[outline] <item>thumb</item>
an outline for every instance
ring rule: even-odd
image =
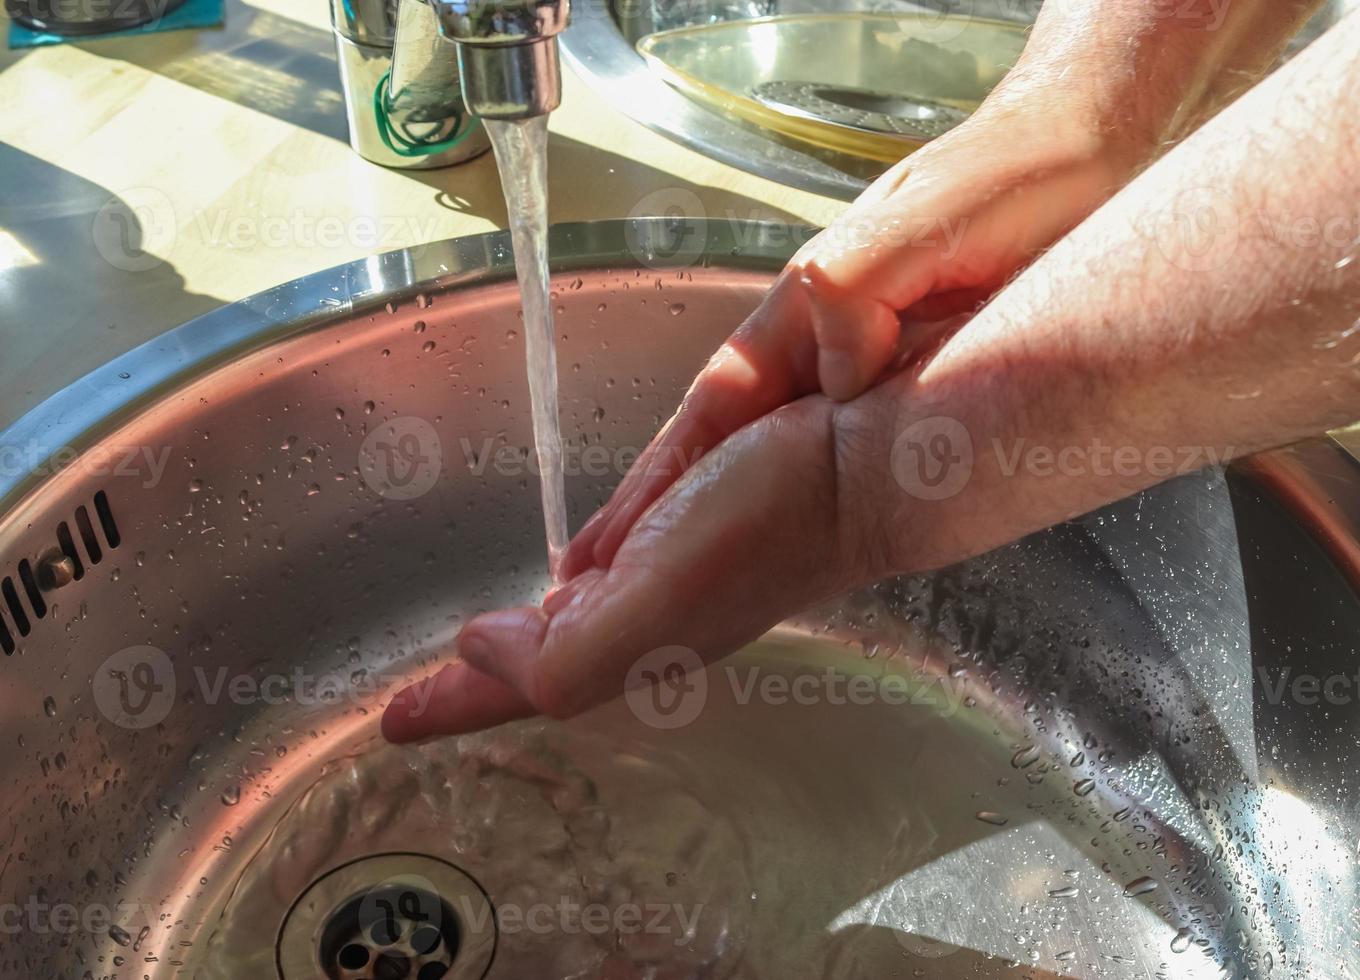
[[[537,712],[564,719],[623,693],[640,658],[666,647],[694,651],[694,661],[711,662],[758,638],[772,626],[813,603],[876,577],[883,569],[865,567],[853,540],[864,535],[844,522],[865,523],[862,511],[842,509],[836,453],[835,408],[826,398],[814,397],[790,405],[733,435],[695,467],[637,522],[608,570],[592,569],[573,579],[540,608],[526,607],[487,614],[472,621],[459,637],[460,654],[475,670],[463,674],[459,689],[446,694],[444,702],[460,718],[445,720],[451,729],[491,723],[483,702],[474,709],[468,690],[480,675],[500,681]]]

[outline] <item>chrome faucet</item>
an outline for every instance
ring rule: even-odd
[[[561,81],[557,35],[568,25],[570,0],[433,0],[442,33],[457,43],[462,90],[469,109],[479,117],[510,120],[545,115],[561,104]]]
[[[477,118],[516,119],[546,114],[558,106],[561,96],[560,66],[556,35],[568,24],[569,0],[331,0],[332,19],[352,145],[363,158],[389,167],[426,169],[459,163],[485,152],[490,143]]]

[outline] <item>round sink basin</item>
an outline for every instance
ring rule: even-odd
[[[385,698],[448,659],[459,627],[478,611],[537,597],[546,581],[509,238],[493,234],[384,255],[289,284],[213,313],[111,363],[0,434],[9,461],[0,486],[0,793],[0,975],[42,978],[382,978],[1325,977],[1356,976],[1356,810],[1350,789],[1358,734],[1354,641],[1360,630],[1357,464],[1337,444],[1324,441],[1181,480],[937,575],[891,581],[809,612],[727,662],[684,680],[682,651],[643,665],[663,682],[569,723],[536,721],[415,747],[384,747],[375,736]],[[796,242],[776,226],[656,221],[556,227],[552,240],[572,521],[581,523],[669,413],[699,365],[756,301]]]

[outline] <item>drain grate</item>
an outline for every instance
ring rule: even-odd
[[[18,641],[31,635],[38,622],[46,618],[50,610],[46,593],[83,578],[87,569],[102,562],[107,550],[117,549],[123,541],[107,492],[99,490],[92,499],[97,528],[87,505],[80,504],[73,516],[80,542],[79,546],[68,522],[61,521],[55,530],[56,546],[43,554],[36,566],[27,558],[19,560],[14,574],[0,578],[0,652],[11,656],[18,650]]]
[[[495,918],[489,897],[475,880],[455,866],[426,854],[380,854],[355,860],[324,875],[303,892],[288,913],[278,936],[277,965],[282,980],[464,980],[482,980],[490,969],[497,941]]]
[[[390,883],[354,896],[333,915],[325,927],[318,952],[321,964],[330,976],[350,980],[445,980],[459,951],[460,931],[456,913],[443,899],[412,881]]]

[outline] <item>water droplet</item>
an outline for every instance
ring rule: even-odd
[[[422,347],[422,351],[427,353],[433,351],[436,345],[434,341],[426,341]]]
[[[1181,928],[1171,941],[1170,948],[1173,953],[1183,953],[1188,949],[1191,941],[1192,935],[1191,931],[1187,928]]]
[[[1085,796],[1092,792],[1095,787],[1095,781],[1092,779],[1084,779],[1075,783],[1073,787],[1074,793],[1079,796]]]
[[[223,805],[230,807],[239,804],[241,796],[241,791],[239,786],[233,785],[223,790],[220,798]]]
[[[43,707],[45,714],[49,717],[55,717],[57,712],[55,699],[49,695],[43,702]]]
[[[980,811],[975,814],[976,819],[982,822],[996,826],[1005,826],[1008,822],[1008,817],[993,811]]]
[[[1079,889],[1075,886],[1065,886],[1060,888],[1049,890],[1048,895],[1054,898],[1071,898],[1076,897],[1079,893]]]
[[[1141,877],[1127,884],[1124,890],[1125,897],[1135,897],[1143,895],[1155,890],[1159,887],[1159,883],[1154,879],[1150,877]]]
[[[1018,769],[1022,769],[1027,767],[1037,761],[1040,756],[1040,749],[1036,746],[1030,745],[1018,751],[1012,758],[1011,762],[1012,766]]]

